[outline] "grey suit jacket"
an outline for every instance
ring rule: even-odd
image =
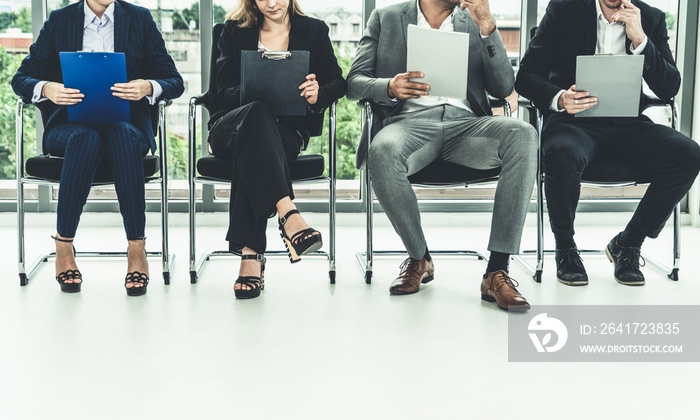
[[[407,40],[407,28],[409,24],[417,24],[418,13],[416,0],[410,1],[374,10],[369,19],[347,79],[348,83],[348,100],[368,100],[372,102],[375,118],[380,121],[401,111],[404,101],[392,102],[388,96],[387,89],[389,80],[398,74],[406,72]],[[486,93],[499,98],[505,98],[513,91],[514,75],[500,34],[497,30],[486,38],[481,37],[478,25],[473,21],[468,10],[457,12],[454,22],[455,32],[468,32],[470,36],[468,89],[467,96],[471,109],[479,116],[492,115]],[[361,168],[365,163],[366,155],[367,127],[363,127],[363,131],[356,155],[356,167]],[[372,129],[373,136],[381,127],[381,123],[375,122]]]

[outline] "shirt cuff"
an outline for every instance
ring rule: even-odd
[[[162,87],[160,85],[157,81],[153,80],[147,80],[152,86],[152,91],[153,91],[152,95],[146,96],[146,98],[149,102],[150,105],[155,105],[159,97],[162,95],[163,91]]]
[[[648,36],[647,38],[646,34],[644,39],[636,49],[631,45],[630,46],[630,51],[631,51],[633,55],[639,55],[645,48],[648,42]]]
[[[36,84],[34,89],[32,98],[31,99],[32,103],[38,103],[49,99],[44,96],[42,96],[43,87],[49,82],[47,81],[41,81]]]
[[[558,106],[558,101],[560,97],[565,91],[566,90],[560,90],[555,96],[551,102],[550,105],[550,109],[553,111],[558,112],[562,112],[566,110],[564,109],[559,109]]]

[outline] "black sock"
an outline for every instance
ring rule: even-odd
[[[431,257],[427,248],[426,247],[426,251],[423,257],[425,259],[428,261],[431,261]]]
[[[508,271],[508,266],[510,254],[492,251],[491,250],[486,272],[486,274],[494,272],[500,270]]]
[[[626,226],[625,230],[620,233],[618,237],[618,245],[625,247],[641,247],[646,237],[647,236],[637,228],[630,223]]]
[[[556,238],[555,236],[556,249],[560,249],[575,248],[577,247],[575,242],[573,238]]]

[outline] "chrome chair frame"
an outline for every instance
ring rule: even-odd
[[[363,272],[366,284],[371,284],[374,264],[374,256],[389,256],[406,255],[406,250],[375,250],[373,244],[373,213],[374,201],[368,165],[365,163],[362,173],[362,190],[366,216],[366,251],[358,251],[355,255],[358,263]],[[366,156],[369,156],[369,149],[372,138],[371,131],[374,118],[370,100],[358,103],[362,109],[362,119],[368,128],[364,132],[368,137],[366,143]],[[442,255],[453,256],[474,257],[480,260],[488,261],[488,257],[481,252],[472,250],[430,250],[430,255]],[[434,184],[411,183],[417,186],[427,188],[442,188],[452,186],[467,186],[477,184],[482,185],[497,182],[498,176],[483,179],[468,181],[456,184],[452,183]],[[509,101],[504,100],[492,100],[492,106],[502,106],[504,110],[504,116],[511,117],[511,107]]]
[[[521,255],[513,257],[532,275],[535,282],[541,283],[545,254],[554,255],[554,250],[544,250],[544,193],[543,189],[545,177],[542,152],[542,130],[544,123],[544,118],[540,111],[527,99],[522,98],[520,105],[527,108],[532,114],[534,111],[535,119],[531,118],[531,122],[535,121],[538,137],[538,161],[537,166],[538,174],[536,182],[537,196],[537,250],[521,250]],[[676,204],[673,213],[673,224],[674,228],[673,237],[673,263],[671,267],[644,253],[642,255],[645,261],[665,274],[671,279],[675,281],[679,280],[680,258],[680,218],[680,204]],[[672,99],[668,101],[647,98],[645,109],[652,107],[670,107],[671,113],[671,128],[679,131],[679,113],[677,103]],[[644,185],[646,182],[631,181],[627,182],[614,182],[606,183],[600,182],[582,181],[580,185],[604,188]],[[604,254],[605,250],[579,249],[580,253],[586,255],[599,255]],[[522,257],[535,254],[537,259],[534,267]]]
[[[55,257],[55,252],[42,253],[27,269],[25,255],[25,199],[24,188],[25,184],[50,185],[56,186],[60,183],[53,180],[25,175],[25,167],[23,141],[23,123],[24,109],[33,104],[25,102],[24,98],[18,98],[16,112],[16,134],[17,168],[16,174],[17,186],[18,269],[21,286],[26,286],[29,279],[41,263]],[[174,263],[175,255],[169,253],[168,243],[168,230],[167,159],[166,136],[166,117],[165,108],[171,104],[170,100],[161,99],[158,103],[158,146],[160,150],[159,169],[159,175],[145,178],[145,182],[160,182],[161,196],[160,205],[162,235],[162,250],[147,252],[147,256],[151,257],[160,256],[162,260],[162,272],[165,285],[170,284],[170,276]],[[126,257],[128,253],[119,251],[110,252],[88,251],[78,251],[75,256],[80,257],[102,258],[109,257]],[[114,184],[105,182],[93,183],[93,186],[108,186]]]
[[[197,259],[196,248],[196,201],[195,190],[196,184],[223,185],[230,185],[231,181],[196,175],[197,158],[196,153],[197,140],[196,107],[202,104],[204,95],[192,97],[189,102],[189,231],[190,235],[189,251],[190,283],[195,284],[206,261],[213,257],[221,257],[240,256],[240,254],[229,251],[219,250],[212,250],[204,252]],[[329,278],[331,285],[336,283],[336,257],[335,253],[336,213],[336,101],[329,108],[329,176],[293,181],[294,184],[325,182],[329,182],[329,246],[328,251],[319,250],[304,256],[306,257],[322,257],[327,259],[329,263]],[[266,256],[287,256],[287,250],[268,250],[264,252]]]

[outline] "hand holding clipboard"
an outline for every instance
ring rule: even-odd
[[[241,55],[241,105],[245,105],[255,101],[260,101],[266,104],[276,116],[305,116],[308,100],[316,101],[318,93],[317,82],[314,75],[309,74],[309,63],[310,55],[309,51],[273,51],[261,52],[250,50],[242,50]]]

